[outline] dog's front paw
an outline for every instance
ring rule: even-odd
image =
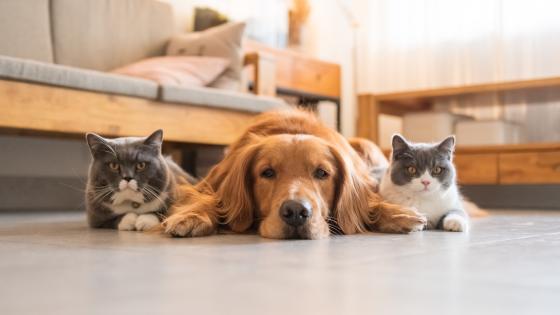
[[[448,214],[448,215],[444,217],[442,227],[443,225],[443,230],[447,231],[458,232],[467,232],[468,230],[468,220],[464,217],[460,215],[456,214]]]
[[[143,214],[138,216],[136,220],[135,225],[136,230],[141,231],[146,231],[151,229],[159,225],[161,223],[160,222],[158,218],[155,214]]]
[[[135,230],[135,224],[138,217],[138,215],[134,213],[128,213],[122,217],[118,225],[118,230],[123,231],[131,231]]]
[[[398,205],[384,203],[378,208],[378,212],[372,218],[374,222],[373,229],[381,232],[390,233],[406,233],[423,230],[427,222],[427,218],[416,210],[415,208],[409,208]]]
[[[427,223],[427,218],[416,210],[415,208],[403,208],[401,214],[395,214],[391,217],[396,228],[395,232],[406,233],[420,231],[424,229]]]
[[[175,237],[195,237],[211,235],[216,231],[216,227],[209,217],[195,214],[177,214],[171,216],[166,220],[164,222],[165,233]]]

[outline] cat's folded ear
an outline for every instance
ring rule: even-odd
[[[398,152],[409,149],[409,145],[407,141],[404,137],[399,134],[394,134],[392,138],[392,144],[393,152]]]
[[[450,155],[453,153],[455,146],[455,144],[456,140],[454,135],[451,135],[438,144],[438,146],[437,147],[439,151],[447,153]]]
[[[104,148],[107,147],[111,148],[110,147],[106,139],[94,133],[87,133],[86,136],[86,140],[92,156],[96,156],[102,146]]]
[[[163,130],[161,129],[155,130],[152,134],[145,138],[144,143],[145,144],[147,145],[161,147],[163,140]]]

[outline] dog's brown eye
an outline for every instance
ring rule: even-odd
[[[325,179],[329,176],[328,172],[323,169],[319,168],[317,168],[314,172],[314,177],[317,179]]]
[[[409,166],[407,169],[408,173],[412,175],[414,175],[416,172],[416,168],[412,166]]]
[[[117,171],[119,168],[119,164],[114,162],[110,162],[109,165],[110,169],[114,171]]]
[[[271,168],[268,168],[261,172],[261,177],[271,179],[269,178],[274,178],[276,176],[276,172]]]
[[[146,163],[144,162],[140,162],[136,164],[136,170],[140,171],[145,169],[146,165]]]
[[[440,174],[443,170],[443,168],[442,168],[438,166],[438,167],[433,168],[432,173],[438,175],[436,174]]]

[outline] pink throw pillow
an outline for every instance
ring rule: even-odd
[[[161,84],[180,86],[206,86],[213,82],[216,78],[222,74],[229,65],[229,61],[223,58],[213,57],[187,56],[165,56],[146,59],[115,69],[112,73],[143,78],[154,81]]]

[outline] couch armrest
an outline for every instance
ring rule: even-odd
[[[276,61],[273,56],[262,52],[250,52],[245,54],[244,61],[244,67],[250,67],[249,79],[253,84],[252,92],[257,95],[276,96]]]

